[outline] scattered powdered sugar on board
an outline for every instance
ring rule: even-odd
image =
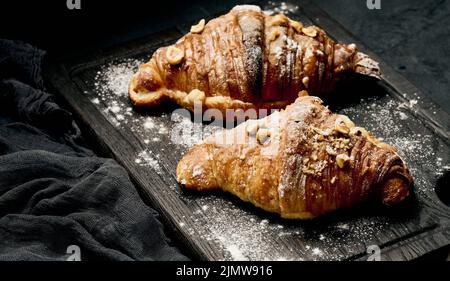
[[[319,256],[323,255],[323,252],[318,248],[314,248],[312,251],[313,255],[319,255]]]
[[[172,114],[171,119],[174,123],[173,129],[170,136],[173,143],[179,145],[189,148],[198,143],[202,140],[203,136],[203,125],[200,123],[191,121],[190,113],[183,110],[179,111],[181,112],[176,112]]]
[[[100,91],[121,96],[127,95],[127,90],[129,85],[130,79],[136,70],[138,65],[143,62],[136,60],[125,60],[127,61],[117,64],[113,64],[109,65],[101,70],[97,72],[99,78],[98,85]]]
[[[94,87],[96,96],[90,100],[94,104],[99,108],[113,125],[120,128],[126,126],[143,139],[143,144],[149,148],[155,143],[164,141],[172,130],[172,124],[167,126],[168,115],[164,112],[156,116],[152,116],[137,113],[133,108],[129,100],[128,93],[128,86],[132,76],[143,61],[128,59],[118,62],[114,62],[104,65],[96,73]],[[153,152],[149,149],[145,149],[136,156],[135,163],[139,165],[152,168],[159,173],[162,171],[159,163],[160,155]],[[193,144],[188,142],[185,147],[189,147]],[[189,124],[185,121],[184,125]]]
[[[153,168],[158,174],[162,174],[162,171],[160,166],[158,160],[160,156],[159,153],[154,153],[151,151],[143,150],[145,151],[140,152],[134,162],[143,166],[149,166]]]
[[[248,260],[248,258],[242,254],[241,250],[236,246],[235,245],[231,245],[227,247],[227,249],[231,255],[232,259],[235,261],[244,261]]]
[[[285,14],[294,13],[300,8],[296,5],[290,3],[269,1],[267,6],[264,9],[264,13],[268,15],[273,15],[281,13]]]
[[[201,120],[192,120],[190,115],[192,114],[186,110],[182,109],[180,110],[176,110],[171,116],[171,120],[173,123],[172,129],[170,133],[170,138],[172,143],[180,146],[187,149],[200,142],[215,132],[222,129],[223,127],[216,126],[212,124],[210,125],[204,125]]]
[[[272,246],[265,241],[271,240],[269,236],[274,235],[280,230],[279,224],[270,222],[266,219],[262,219],[256,215],[242,209],[238,207],[232,202],[227,201],[227,199],[214,196],[200,197],[194,199],[204,206],[207,204],[207,208],[202,207],[192,215],[191,219],[200,223],[208,222],[208,227],[204,230],[197,229],[202,238],[215,243],[224,250],[230,260],[265,260],[274,255]],[[295,254],[288,255],[280,253],[273,259],[293,259]],[[294,232],[289,232],[288,235],[295,235]]]
[[[100,107],[108,119],[116,126],[120,126],[128,123],[130,118],[125,118],[132,116],[132,108],[128,100],[128,86],[130,79],[137,67],[142,62],[137,60],[125,60],[124,62],[118,63],[112,63],[104,66],[96,73],[94,85],[94,89],[96,96],[90,100],[97,106]]]
[[[244,209],[234,202],[220,196],[212,195],[188,198],[198,203],[201,207],[189,218],[200,225],[207,225],[206,229],[199,228],[187,230],[193,235],[197,235],[208,241],[214,242],[227,253],[227,259],[234,260],[299,260],[299,254],[303,253],[315,260],[339,260],[345,257],[342,248],[357,241],[370,241],[389,228],[390,222],[381,217],[353,217],[344,223],[340,221],[330,222],[319,227],[315,226],[306,226],[301,223],[283,225],[283,220],[276,218],[267,218]],[[282,248],[275,250],[269,241],[277,240],[283,237],[290,237],[301,240],[305,246],[303,250],[291,245],[286,245]]]
[[[440,152],[443,148],[442,144],[438,143],[433,132],[428,130],[421,121],[411,115],[411,111],[415,112],[415,107],[418,102],[415,98],[404,103],[392,99],[387,101],[383,99],[371,98],[366,99],[362,99],[357,105],[343,109],[339,113],[347,115],[352,119],[355,119],[357,124],[364,127],[382,141],[394,146],[398,151],[399,155],[405,160],[409,167],[416,184],[420,191],[429,191],[433,186],[426,179],[423,173],[425,172],[434,174],[436,180],[445,170],[446,164],[440,155],[445,154],[445,152]],[[413,128],[420,128],[427,133],[418,133]]]

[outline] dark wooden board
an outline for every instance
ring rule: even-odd
[[[439,199],[435,189],[448,183],[448,169],[442,168],[450,162],[450,120],[448,114],[432,103],[415,87],[369,50],[323,11],[308,0],[292,5],[288,16],[307,23],[314,23],[322,27],[334,38],[345,43],[355,42],[359,48],[379,61],[383,72],[383,78],[380,82],[358,79],[343,82],[325,101],[333,110],[347,114],[358,124],[369,128],[376,135],[400,147],[400,152],[410,166],[416,181],[415,193],[403,204],[394,208],[384,208],[377,206],[359,206],[310,221],[290,221],[262,211],[231,196],[220,192],[202,194],[183,191],[175,181],[175,168],[178,161],[187,150],[190,139],[183,139],[178,143],[172,139],[175,126],[189,126],[190,119],[171,120],[172,112],[178,108],[168,105],[159,110],[137,111],[132,108],[126,95],[127,75],[136,69],[138,63],[148,60],[154,50],[175,41],[186,31],[192,22],[181,22],[171,29],[152,34],[147,37],[81,57],[75,57],[52,64],[46,73],[53,89],[61,95],[74,112],[86,135],[91,137],[101,153],[114,158],[127,169],[145,201],[160,212],[165,223],[197,258],[208,260],[248,259],[253,260],[347,260],[368,259],[367,247],[374,245],[380,247],[382,260],[410,260],[448,245],[450,240],[450,208]],[[204,6],[201,10],[209,19],[217,15]],[[273,4],[263,2],[261,7],[273,10]]]

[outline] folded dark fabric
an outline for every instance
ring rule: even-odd
[[[0,78],[15,78],[35,88],[42,89],[44,88],[44,83],[41,75],[42,71],[41,65],[45,52],[26,43],[10,40],[0,39]]]
[[[48,131],[56,134],[73,133],[75,129],[71,115],[68,111],[60,108],[57,104],[53,102],[50,95],[40,90],[37,90],[23,83],[13,79],[9,79],[0,81],[0,111],[9,116],[14,117],[22,122],[42,128],[44,128]]]
[[[157,214],[142,202],[132,186],[124,169],[111,160],[92,157],[73,157],[40,150],[28,150],[0,156],[0,260],[65,260],[71,256],[66,251],[71,244],[80,248],[80,259],[85,260],[174,260],[183,259],[176,249],[168,246],[160,224],[156,218]]]
[[[187,259],[177,248],[172,246],[164,233],[156,212],[142,201],[123,167],[111,159],[100,158],[84,146],[80,132],[69,112],[59,107],[41,85],[40,70],[40,61],[43,53],[29,45],[0,39],[0,260],[183,260]],[[15,77],[10,76],[14,72],[4,74],[6,59],[8,65],[13,66]],[[32,65],[26,65],[26,59],[17,58],[29,58]]]

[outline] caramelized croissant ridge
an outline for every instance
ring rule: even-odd
[[[278,213],[284,218],[301,219],[309,219],[342,208],[346,208],[370,199],[377,200],[386,205],[392,205],[398,203],[407,197],[413,182],[408,169],[393,147],[379,141],[363,128],[357,127],[346,116],[331,113],[318,97],[300,97],[284,111],[274,113],[260,120],[249,120],[230,130],[225,130],[209,137],[203,142],[194,146],[181,160],[177,167],[177,180],[186,188],[200,190],[223,189],[265,210]]]
[[[223,112],[227,109],[263,108],[267,109],[282,108],[294,101],[299,90],[307,90],[310,94],[319,96],[331,90],[338,78],[348,73],[356,72],[379,78],[378,64],[366,55],[358,51],[354,44],[347,45],[336,43],[321,29],[315,26],[304,27],[301,23],[291,20],[282,14],[271,16],[264,14],[258,6],[245,5],[235,7],[227,14],[211,20],[205,25],[204,20],[192,27],[191,31],[171,46],[160,48],[155,52],[149,62],[142,64],[137,72],[132,78],[129,88],[129,95],[135,106],[156,106],[167,98],[192,111],[195,102],[201,103],[203,109],[216,108]]]

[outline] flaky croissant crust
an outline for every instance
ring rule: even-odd
[[[393,147],[379,141],[363,128],[357,127],[345,116],[331,113],[322,103],[321,99],[314,97],[300,97],[284,111],[278,112],[259,120],[250,120],[231,130],[226,130],[210,137],[200,144],[193,147],[179,163],[177,169],[177,178],[185,187],[200,190],[208,190],[219,188],[232,193],[249,202],[268,211],[279,213],[283,218],[304,219],[312,218],[340,208],[345,208],[372,198],[378,200],[387,205],[395,204],[402,201],[408,194],[413,182],[408,169]],[[236,139],[243,136],[248,139],[243,143],[229,142],[224,144],[223,139]],[[269,131],[268,141],[260,142],[261,132],[266,136]]]
[[[211,20],[205,25],[201,22],[173,45],[158,49],[147,63],[141,65],[131,81],[129,88],[129,94],[133,103],[138,106],[156,106],[166,99],[170,99],[183,106],[192,110],[196,101],[203,103],[203,109],[214,108],[221,110],[230,109],[267,108],[265,109],[282,108],[294,101],[299,90],[308,90],[311,95],[320,95],[332,89],[337,79],[345,73],[356,72],[376,77],[380,76],[377,63],[358,51],[354,44],[347,45],[335,43],[322,29],[315,26],[304,27],[300,22],[293,21],[282,14],[269,17],[256,6],[245,5],[235,7],[227,14]]]

